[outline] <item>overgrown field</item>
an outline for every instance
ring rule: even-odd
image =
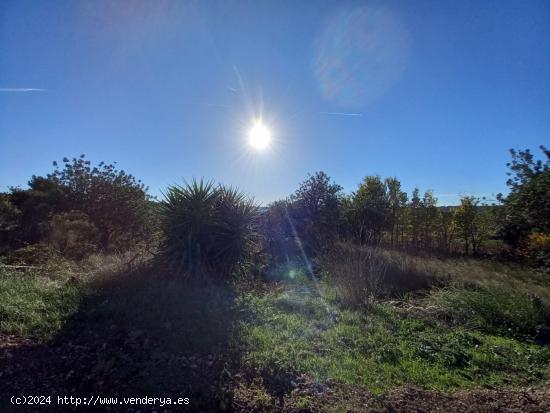
[[[384,411],[399,410],[404,396],[427,401],[420,408],[431,409],[433,403],[443,409],[459,410],[463,399],[475,398],[498,409],[511,408],[527,393],[531,401],[524,406],[527,411],[548,408],[548,387],[550,383],[550,347],[542,327],[548,322],[547,302],[550,286],[537,272],[494,263],[407,257],[386,251],[375,252],[385,267],[383,274],[372,263],[365,267],[351,261],[358,251],[339,255],[341,263],[333,256],[332,265],[319,263],[313,275],[298,260],[265,271],[260,278],[245,275],[231,282],[188,282],[151,263],[128,256],[91,258],[82,267],[67,267],[61,272],[3,269],[0,275],[0,327],[2,335],[2,403],[10,393],[53,391],[64,394],[114,393],[118,395],[183,395],[191,398],[191,411]],[[399,284],[400,277],[409,277],[404,289],[392,290],[387,285]],[[364,299],[356,300],[352,289],[362,289]],[[361,270],[355,280],[349,271],[354,265]],[[377,297],[369,296],[369,288],[376,288]]]

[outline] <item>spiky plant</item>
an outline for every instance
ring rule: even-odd
[[[235,188],[220,186],[218,201],[216,205],[217,226],[216,230],[213,234],[213,257],[218,269],[231,271],[236,264],[243,261],[247,257],[254,247],[256,238],[255,224],[258,212],[258,208],[253,201]]]
[[[177,185],[170,186],[164,195],[164,199],[161,204],[162,208],[162,226],[164,237],[162,248],[163,256],[167,262],[175,266],[178,271],[183,270],[192,273],[197,273],[205,262],[205,254],[211,244],[212,234],[216,225],[215,206],[219,196],[218,191],[211,182],[193,180],[191,183],[187,183],[183,186]]]
[[[254,233],[253,228],[257,207],[238,190],[221,186],[216,187],[212,182],[194,181],[183,186],[175,185],[169,187],[162,203],[162,212],[164,239],[162,250],[164,259],[178,271],[189,275],[193,275],[212,270],[223,276],[230,274],[236,265],[245,258],[253,245]]]

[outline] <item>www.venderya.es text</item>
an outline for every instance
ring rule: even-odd
[[[88,406],[117,405],[132,405],[157,406],[161,407],[170,406],[186,406],[190,404],[190,399],[187,397],[151,397],[147,396],[143,397],[106,397],[95,395],[90,395],[85,397],[69,396],[54,396],[29,395],[25,396],[12,396],[10,400],[13,405],[55,405]]]

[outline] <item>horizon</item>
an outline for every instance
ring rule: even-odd
[[[52,170],[52,161],[85,154],[92,163],[113,162],[145,183],[154,197],[171,184],[202,177],[240,188],[263,205],[292,194],[309,173],[323,170],[349,194],[367,174],[398,178],[409,195],[414,187],[433,191],[439,206],[458,205],[461,194],[492,198],[498,192],[506,194],[506,164],[510,159],[509,148],[530,149],[538,156],[538,146],[547,142],[550,123],[550,4],[544,1],[516,2],[366,2],[278,3],[138,1],[130,5],[119,0],[106,3],[60,1],[49,3],[6,1],[0,8],[0,192],[11,186],[25,186],[32,175],[44,175]],[[261,118],[269,130],[270,146],[249,147],[249,129]]]

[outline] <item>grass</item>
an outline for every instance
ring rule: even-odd
[[[367,312],[352,310],[338,310],[335,323],[327,311],[325,301],[315,293],[314,286],[303,280],[288,282],[261,296],[249,294],[241,299],[250,312],[250,318],[241,323],[241,337],[246,348],[243,354],[243,364],[257,375],[284,383],[288,375],[297,376],[304,374],[321,383],[330,379],[350,384],[365,385],[376,393],[404,383],[410,383],[434,389],[452,389],[482,386],[525,386],[550,381],[550,348],[470,329],[465,326],[449,327],[434,320],[429,321],[401,315],[391,305],[372,304]]]
[[[389,261],[395,263],[408,272],[414,274],[449,282],[461,282],[465,284],[472,284],[487,289],[497,288],[523,292],[535,295],[550,305],[550,277],[542,272],[517,264],[500,262],[486,259],[466,258],[449,258],[445,259],[433,257],[418,257],[395,251],[385,251],[384,253]]]
[[[15,260],[15,264],[32,265],[30,269],[21,272],[8,268],[0,267],[0,331],[9,334],[14,334],[22,338],[31,338],[43,341],[49,340],[59,333],[71,317],[79,311],[84,302],[97,292],[100,283],[128,270],[128,262],[135,256],[130,253],[105,255],[95,254],[78,263],[66,260],[55,254],[47,254],[51,251],[42,247],[34,246],[22,250],[25,254]],[[139,266],[141,260],[134,263]]]
[[[467,288],[457,285],[433,291],[430,295],[429,301],[441,309],[445,318],[455,324],[462,325],[500,335],[524,337],[536,334],[537,326],[544,324],[548,311],[543,302],[537,297],[520,290],[511,290],[498,287],[487,289],[479,287]]]
[[[532,286],[544,288],[544,281],[526,271],[514,275],[513,270],[467,261],[446,262],[437,269],[440,260],[407,258],[398,273],[400,277],[412,270],[419,277],[427,271],[429,282],[407,284],[412,294],[400,292],[398,298],[371,299],[359,306],[346,305],[332,283],[338,277],[328,277],[315,284],[301,269],[277,271],[279,281],[195,284],[170,276],[147,264],[128,270],[129,257],[92,257],[80,267],[88,275],[75,278],[57,273],[49,277],[42,272],[16,273],[3,271],[0,275],[0,328],[2,332],[87,350],[78,352],[81,361],[75,367],[74,377],[92,377],[90,382],[76,381],[82,391],[100,380],[106,388],[126,388],[158,395],[172,388],[192,395],[211,410],[235,397],[237,401],[252,398],[257,411],[280,410],[282,400],[292,394],[296,382],[305,378],[320,386],[333,382],[381,393],[408,383],[435,390],[545,386],[550,385],[550,346],[542,346],[530,341],[534,328],[545,321],[544,300],[535,298],[531,290]],[[413,287],[432,285],[435,278],[460,281],[442,288],[433,287],[419,295]],[[293,408],[308,409],[315,396],[292,397]],[[515,289],[511,288],[510,280],[523,280],[528,285]],[[497,289],[489,276],[492,272],[501,274]],[[395,261],[397,255],[383,251]],[[342,401],[342,411],[346,411],[346,402]]]
[[[24,274],[4,271],[0,275],[0,330],[8,334],[15,334],[21,337],[28,338],[32,337],[41,340],[51,339],[63,326],[70,316],[76,312],[85,292],[84,286],[62,279],[54,279],[35,273]]]

